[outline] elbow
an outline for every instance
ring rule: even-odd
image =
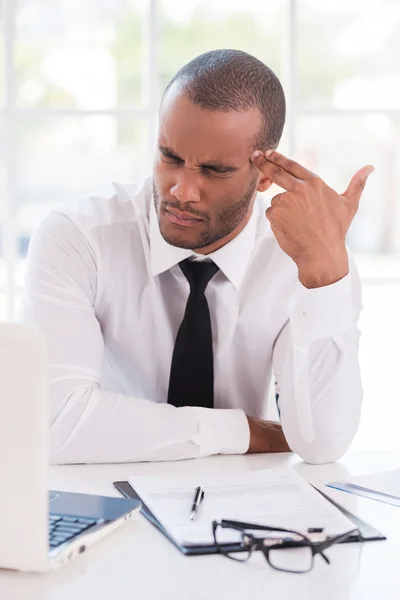
[[[49,456],[49,464],[53,466],[58,465],[72,464],[76,461],[68,460],[68,456],[64,452],[59,440],[55,436],[50,433]]]
[[[58,465],[69,464],[68,461],[64,461],[60,456],[57,450],[55,452],[52,448],[50,443],[50,447],[49,462],[50,466],[54,466]]]
[[[50,465],[57,465],[76,464],[79,462],[73,457],[69,451],[68,441],[60,436],[59,432],[51,427],[50,429],[49,450],[49,461]]]
[[[320,465],[334,462],[342,458],[349,448],[351,442],[345,445],[331,444],[324,442],[323,444],[315,443],[307,445],[303,445],[297,449],[292,450],[297,454],[307,463],[315,465]]]
[[[74,464],[82,464],[89,461],[84,460],[86,452],[85,436],[85,423],[90,404],[93,399],[93,388],[83,387],[76,390],[69,395],[67,399],[62,401],[62,408],[52,415],[52,420],[50,425],[49,440],[49,461],[51,465]]]
[[[311,443],[307,443],[303,440],[297,440],[290,444],[291,449],[303,459],[306,463],[317,465],[329,463],[337,461],[342,458],[349,448],[354,438],[358,428],[359,420],[351,427],[347,426],[340,432],[327,426],[316,433],[316,437]]]

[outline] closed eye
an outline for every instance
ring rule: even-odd
[[[178,163],[183,163],[184,161],[180,158],[177,156],[170,153],[165,152],[161,151],[161,153],[165,159],[169,162]]]
[[[236,167],[228,166],[217,164],[204,164],[199,166],[203,173],[207,175],[212,175],[225,176],[230,175],[234,173],[238,170]],[[159,150],[164,159],[168,162],[176,164],[181,164],[185,162],[182,158],[176,155],[168,148],[160,146]]]
[[[205,167],[201,167],[202,173],[207,177],[221,178],[225,178],[228,177],[234,173],[234,171],[230,170],[231,171],[226,171],[218,170],[217,168]]]
[[[204,165],[202,168],[203,170],[214,173],[220,175],[225,175],[230,174],[236,171],[236,169],[231,167],[220,167],[208,166]]]

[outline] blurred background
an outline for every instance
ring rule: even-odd
[[[366,163],[375,166],[347,241],[357,260],[364,286],[364,310],[360,325],[362,330],[361,357],[365,397],[362,425],[353,445],[354,449],[391,449],[400,447],[400,395],[397,374],[400,363],[400,2],[394,0],[164,0],[0,0],[0,320],[17,318],[30,235],[51,204],[96,191],[108,191],[113,180],[128,181],[150,174],[159,100],[165,86],[179,68],[196,55],[215,48],[237,48],[252,53],[273,69],[283,82],[288,104],[287,124],[280,149],[320,175],[339,192],[344,191],[353,173]]]

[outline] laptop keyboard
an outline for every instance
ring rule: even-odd
[[[64,543],[79,535],[95,525],[102,520],[91,518],[71,516],[64,515],[50,514],[49,517],[49,544],[50,548],[55,548]]]

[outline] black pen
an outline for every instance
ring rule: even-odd
[[[204,489],[200,486],[198,486],[195,490],[194,497],[190,514],[190,520],[193,520],[194,516],[195,516],[198,509],[204,498],[205,493]]]

